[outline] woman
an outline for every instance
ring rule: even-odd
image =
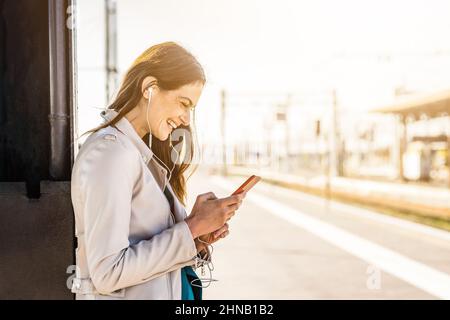
[[[179,127],[191,134],[190,114],[200,97],[205,81],[204,71],[196,59],[182,47],[172,42],[168,42],[151,47],[138,57],[126,74],[116,98],[103,115],[106,123],[90,131],[90,135],[78,153],[72,172],[71,196],[75,214],[77,245],[76,256],[77,270],[72,289],[78,299],[186,299],[201,298],[196,291],[191,267],[196,267],[211,258],[207,245],[227,236],[229,232],[227,222],[239,207],[245,194],[219,199],[211,192],[198,196],[189,217],[185,210],[186,185],[184,175],[192,158],[194,145],[183,140],[184,148],[191,148],[191,152],[185,152],[189,157],[180,162],[170,140],[171,132]]]

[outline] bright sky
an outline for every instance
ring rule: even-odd
[[[423,92],[434,91],[450,87],[450,1],[440,0],[395,0],[360,1],[354,0],[275,1],[255,0],[192,0],[188,1],[170,0],[118,0],[118,66],[121,73],[125,72],[133,60],[144,50],[154,44],[165,41],[176,41],[188,48],[196,55],[206,70],[208,82],[199,104],[197,115],[201,124],[200,128],[214,138],[219,135],[218,126],[219,89],[225,88],[237,100],[237,94],[250,91],[258,94],[298,92],[312,111],[322,101],[329,101],[329,93],[333,87],[337,90],[340,109],[360,111],[392,103],[394,88],[401,85],[412,91]],[[103,17],[90,16],[88,7],[84,8],[81,22],[87,31],[81,40],[101,43],[92,36],[94,26],[101,27]],[[248,108],[257,94],[241,99],[240,116],[232,120],[239,131],[246,130],[246,121],[252,117],[255,109]],[[92,56],[92,51],[87,49],[88,45],[82,45],[85,64]],[[88,90],[89,81],[81,81],[80,90]],[[87,0],[79,0],[79,7],[88,5]],[[207,108],[209,112],[200,112]]]
[[[220,0],[210,1],[202,0],[180,1],[118,0],[119,66],[121,70],[126,69],[133,59],[151,44],[169,40],[175,40],[190,48],[204,64],[211,83],[231,89],[243,90],[249,88],[275,90],[297,89],[320,86],[338,86],[342,83],[358,84],[368,82],[370,87],[380,85],[388,78],[397,77],[396,73],[404,73],[407,78],[422,68],[416,65],[416,70],[410,70],[411,58],[420,59],[419,55],[440,50],[447,52],[446,61],[450,60],[450,1],[393,1],[389,0],[367,1],[302,1]],[[378,53],[385,53],[404,58],[404,62],[381,70],[375,59]],[[346,58],[337,58],[338,54],[348,54]],[[445,66],[447,75],[450,67],[448,61]]]
[[[450,87],[450,1],[427,0],[423,1],[382,0],[374,1],[349,0],[341,1],[304,1],[218,0],[212,1],[202,0],[180,1],[118,0],[119,69],[122,73],[137,56],[150,45],[169,40],[177,41],[191,50],[199,59],[206,69],[208,84],[199,106],[213,111],[211,106],[218,106],[218,90],[223,87],[231,92],[303,92],[313,100],[323,100],[322,95],[333,88],[337,88],[341,109],[364,110],[393,102],[393,88],[403,84],[407,89],[421,91],[432,91]],[[232,121],[247,119],[252,116],[241,109],[241,117]],[[213,112],[199,113],[200,122],[203,115],[207,115],[210,123],[211,117],[218,114]],[[203,123],[202,128],[209,132],[214,129]],[[236,127],[245,129],[245,125],[236,123]],[[213,127],[218,128],[216,120]]]

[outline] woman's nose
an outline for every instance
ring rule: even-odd
[[[181,115],[180,118],[182,122],[182,123],[184,126],[188,126],[190,123],[190,111],[187,111]]]

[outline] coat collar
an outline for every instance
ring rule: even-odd
[[[115,125],[117,129],[127,136],[133,143],[140,153],[142,158],[148,167],[150,162],[155,167],[158,178],[158,183],[161,189],[166,184],[167,174],[167,170],[161,165],[157,161],[153,152],[137,133],[132,125],[126,117],[122,117]],[[109,121],[115,118],[118,114],[118,112],[112,109],[105,109],[100,114],[105,121]]]

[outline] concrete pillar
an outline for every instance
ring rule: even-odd
[[[447,134],[447,156],[448,174],[448,188],[450,188],[450,130],[448,130],[449,132]],[[449,129],[450,127],[450,115],[449,117]]]
[[[399,154],[398,165],[398,171],[400,180],[405,181],[404,170],[403,160],[403,156],[406,151],[407,143],[407,125],[406,116],[401,114],[400,119],[401,124],[400,126],[401,130],[400,135],[399,151],[398,156]]]

